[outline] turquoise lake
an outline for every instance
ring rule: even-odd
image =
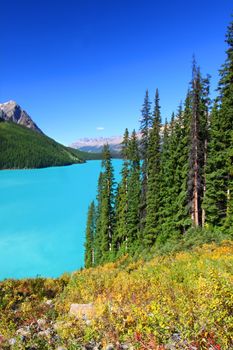
[[[91,200],[95,199],[98,178],[101,167],[101,161],[90,161],[84,164],[70,166],[28,170],[12,170],[0,171],[0,279],[11,278],[19,278],[40,276],[45,277],[56,277],[65,272],[71,272],[83,266],[84,258],[85,225],[88,206]],[[120,179],[121,160],[113,160],[116,180]]]

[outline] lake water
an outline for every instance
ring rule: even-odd
[[[0,279],[44,276],[56,277],[65,272],[70,272],[83,266],[86,217],[89,203],[96,197],[97,182],[101,166],[101,161],[90,161],[84,164],[62,167],[28,170],[14,170],[0,171]],[[120,177],[121,160],[113,160],[116,179]]]

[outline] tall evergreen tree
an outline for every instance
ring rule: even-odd
[[[160,193],[159,226],[160,233],[158,238],[158,242],[162,243],[172,236],[180,234],[180,227],[181,223],[178,224],[177,219],[181,220],[185,208],[180,209],[180,203],[183,199],[181,196],[182,192],[183,178],[183,168],[181,168],[179,162],[180,162],[179,158],[182,154],[181,140],[182,141],[180,132],[182,131],[180,126],[182,112],[181,110],[179,115],[175,118],[174,112],[169,125],[166,123],[164,128],[163,137],[161,159]]]
[[[172,194],[173,191],[174,177],[173,173],[174,169],[173,160],[171,156],[172,152],[171,149],[174,126],[174,113],[169,124],[166,119],[163,130],[162,139],[161,161],[160,170],[160,200],[159,217],[159,221],[160,233],[158,237],[158,242],[163,243],[168,237],[172,231],[172,225],[171,221],[172,213],[172,208],[171,204],[173,195]]]
[[[195,59],[193,63],[192,82],[191,98],[192,114],[190,128],[190,143],[189,166],[189,171],[188,186],[190,210],[193,223],[193,225],[197,227],[202,225],[202,205],[204,190],[204,169],[205,157],[206,137],[207,121],[206,116],[205,109],[203,105],[203,88],[201,76],[199,67],[196,66]]]
[[[127,219],[128,237],[128,241],[127,241],[129,249],[132,253],[136,249],[139,243],[139,235],[140,213],[140,196],[141,192],[140,171],[140,159],[139,144],[136,132],[133,130],[132,134],[129,141],[129,164],[128,187],[128,210]]]
[[[233,20],[227,29],[226,40],[228,47],[226,54],[227,55],[226,60],[220,71],[219,96],[212,111],[210,121],[210,140],[208,150],[206,186],[206,193],[204,205],[206,212],[206,221],[207,225],[220,226],[224,224],[228,229],[233,226],[233,213],[232,209],[233,193],[232,195],[233,185],[232,166],[233,162],[232,155],[233,143],[233,139],[232,135],[233,131]]]
[[[177,238],[184,234],[190,225],[191,221],[189,216],[187,204],[188,203],[187,188],[187,177],[189,166],[189,141],[190,131],[191,109],[191,101],[190,92],[188,92],[185,102],[185,107],[183,112],[182,104],[179,105],[177,116],[173,113],[170,124],[165,123],[163,134],[161,161],[160,192],[159,225],[159,242],[163,242],[168,238],[172,236]]]
[[[187,182],[188,178],[189,160],[190,138],[190,131],[191,109],[191,98],[189,90],[185,100],[184,108],[184,112],[180,104],[177,115],[175,128],[174,149],[174,161],[173,163],[175,168],[174,181],[174,185],[176,188],[174,192],[175,200],[173,220],[174,220],[176,229],[178,234],[184,234],[191,225],[191,220],[189,214],[188,205]]]
[[[202,137],[204,141],[204,145],[203,153],[204,151],[203,166],[203,192],[202,213],[202,227],[204,227],[205,226],[206,214],[204,203],[206,192],[206,183],[207,161],[207,156],[208,150],[209,134],[210,114],[211,100],[209,96],[210,92],[210,75],[206,75],[208,76],[204,79],[202,79],[202,100],[203,118],[202,133]]]
[[[141,231],[142,233],[145,225],[146,213],[146,194],[147,190],[148,172],[148,153],[149,137],[149,133],[152,126],[151,106],[151,102],[149,100],[149,93],[147,89],[144,100],[144,101],[141,112],[140,129],[141,134],[140,151],[141,151],[142,167],[141,171],[142,173],[141,198],[140,211],[140,223]]]
[[[122,177],[118,187],[116,202],[116,225],[114,233],[114,244],[116,251],[120,250],[124,252],[127,250],[128,230],[128,222],[127,218],[128,214],[128,186],[129,164],[129,133],[127,128],[124,134],[122,145],[122,152],[123,162],[121,174]]]
[[[88,209],[88,214],[87,218],[86,231],[85,250],[85,267],[88,268],[94,265],[94,248],[95,228],[95,206],[94,201],[92,201]]]
[[[115,217],[114,214],[114,209],[115,185],[113,169],[109,147],[108,145],[104,145],[103,149],[102,172],[99,181],[98,205],[97,209],[96,246],[97,253],[96,254],[97,264],[107,261],[112,250],[112,246]]]
[[[96,265],[100,264],[102,256],[101,245],[101,232],[102,234],[101,227],[102,223],[101,222],[101,214],[103,203],[103,197],[104,193],[103,188],[103,174],[101,170],[98,181],[97,194],[96,200],[97,200],[96,212],[95,214],[96,220],[95,218],[96,224],[96,231],[94,241],[94,250],[95,262],[94,260],[95,265]]]
[[[146,246],[151,246],[155,241],[156,237],[158,233],[158,215],[160,200],[160,195],[159,191],[160,187],[160,162],[161,140],[160,136],[161,126],[161,119],[159,99],[159,94],[158,89],[156,89],[155,100],[155,104],[153,114],[153,122],[151,130],[149,132],[148,149],[147,153],[148,163],[148,172],[147,170],[148,175],[146,197],[146,223],[143,236],[143,239]]]

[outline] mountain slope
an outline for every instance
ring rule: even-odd
[[[79,153],[60,144],[42,133],[14,123],[12,122],[7,122],[1,119],[0,124],[0,169],[39,168],[53,166],[69,165],[82,162],[85,158],[85,154]]]
[[[0,117],[6,121],[10,121],[20,125],[22,125],[39,133],[44,134],[41,130],[27,113],[27,112],[20,107],[16,102],[11,100],[7,102],[0,104]]]

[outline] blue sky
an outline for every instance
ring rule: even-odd
[[[152,101],[156,87],[159,87],[163,118],[168,118],[185,96],[191,75],[191,67],[192,55],[195,54],[203,74],[212,74],[212,92],[217,87],[218,71],[225,58],[225,38],[226,28],[230,21],[233,10],[232,0],[161,1],[151,0],[38,0],[0,0],[1,9],[0,56],[0,103],[11,99],[16,100],[32,117],[43,131],[58,141],[68,145],[80,137],[108,136],[121,134],[127,126],[130,130],[137,128],[140,110],[147,87]]]

